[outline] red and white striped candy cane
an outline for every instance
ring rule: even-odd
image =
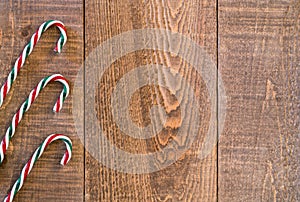
[[[59,21],[55,20],[50,20],[43,23],[32,36],[30,41],[25,47],[20,55],[17,59],[15,63],[13,68],[9,74],[6,81],[2,87],[1,86],[0,95],[0,107],[1,107],[3,103],[6,96],[10,90],[13,82],[15,81],[19,72],[21,68],[24,64],[26,59],[31,53],[33,49],[41,37],[42,34],[49,28],[53,26],[56,26],[60,31],[60,37],[57,42],[54,51],[58,53],[60,53],[67,40],[67,34],[66,29],[63,23]]]
[[[50,143],[57,140],[61,140],[65,143],[66,147],[66,151],[61,161],[61,165],[65,165],[70,161],[72,154],[72,144],[71,140],[67,137],[63,135],[59,134],[53,134],[49,136],[44,140],[44,141],[38,148],[24,167],[21,172],[20,176],[13,186],[11,190],[4,200],[4,202],[12,202],[14,198],[17,193],[22,187],[24,183],[24,182],[31,171],[33,167],[36,162],[41,156],[44,151]]]
[[[9,144],[9,142],[14,135],[15,133],[16,128],[22,119],[23,115],[28,111],[31,105],[35,100],[38,96],[42,89],[46,87],[48,83],[53,82],[51,81],[59,82],[63,85],[63,89],[57,101],[54,106],[53,110],[54,112],[58,112],[61,110],[63,103],[68,95],[69,95],[69,86],[68,82],[62,75],[58,74],[54,74],[54,75],[46,77],[40,81],[38,85],[32,90],[27,99],[21,106],[17,113],[13,116],[12,122],[7,130],[5,135],[1,142],[0,147],[0,164],[3,162],[5,154],[8,148]]]

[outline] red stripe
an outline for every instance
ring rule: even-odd
[[[34,37],[34,42],[33,46],[35,46],[37,44],[38,38],[38,31],[40,30],[37,30]]]
[[[58,112],[59,112],[60,106],[60,99],[59,97],[56,104],[56,107],[55,111]]]
[[[37,90],[37,86],[33,91],[32,96],[31,104],[34,102]]]
[[[35,46],[36,45],[38,40],[39,40],[39,30],[36,30],[35,34],[34,32],[33,44],[31,45]]]
[[[46,142],[45,150],[47,148],[49,144],[53,141],[53,139],[59,136],[60,136],[60,134],[56,134],[54,135],[53,135],[49,138],[47,144]]]
[[[20,108],[19,110],[16,114],[15,124],[15,128],[18,126],[19,122]]]
[[[63,29],[67,36],[67,31],[65,27],[65,26],[60,23],[56,23],[52,24],[54,25],[62,29]],[[58,45],[60,44],[57,44],[54,50],[57,52],[58,50]]]
[[[56,23],[52,24],[54,25],[61,28],[67,33],[66,27],[60,23]]]
[[[56,81],[60,79],[66,81],[68,84],[68,82],[65,77],[61,76],[57,76],[53,77],[50,81]]]
[[[23,181],[25,181],[29,173],[29,170],[32,159],[32,156],[28,162],[27,162],[25,170],[24,179]]]
[[[11,197],[11,194],[13,193],[10,192],[7,197],[7,200],[4,202],[9,202]]]
[[[3,101],[6,96],[7,94],[8,85],[8,81],[6,81],[4,85],[3,96]]]
[[[22,53],[19,57],[17,68],[17,72],[19,72],[22,64]]]
[[[3,154],[7,153],[6,152],[6,142],[5,138],[1,141],[3,142],[2,146]]]
[[[66,165],[69,158],[69,154],[68,150],[66,150],[65,157],[66,157],[63,163],[65,165]]]

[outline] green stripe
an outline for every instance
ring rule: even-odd
[[[45,32],[46,27],[52,22],[55,20],[50,20],[48,21],[47,21],[44,25],[42,29],[42,32]]]
[[[62,140],[64,142],[69,146],[71,151],[72,151],[72,143],[67,140],[63,138],[59,138],[58,140]]]
[[[23,113],[24,113],[28,110],[26,110],[28,106],[29,102],[29,98],[28,97],[24,103]]]
[[[67,90],[68,91],[65,85],[63,88],[63,100],[62,101],[64,102],[66,98],[67,94]]]
[[[65,40],[65,38],[63,34],[61,34],[61,38],[62,38],[60,45],[61,49],[62,48]]]
[[[38,90],[40,90],[45,87],[46,82],[49,78],[51,76],[46,76],[48,77],[45,77],[42,81],[41,89]]]
[[[9,142],[11,140],[12,136],[12,129],[13,127],[11,122],[9,129]],[[8,144],[8,143],[7,142],[7,144]]]
[[[42,144],[41,144],[38,149],[37,151],[37,155],[35,156],[34,163],[37,161],[40,155],[42,146],[44,145]]]
[[[67,94],[67,92],[68,90],[66,86],[64,84],[63,89]]]
[[[72,149],[72,145],[71,142],[67,141],[64,141],[69,145],[71,152],[73,148]]]
[[[17,71],[17,69],[15,70],[14,68],[11,72],[11,77],[10,82],[11,80],[11,86],[14,81],[15,71]]]
[[[20,185],[21,177],[17,180],[16,184],[16,188],[14,194],[15,196],[16,194],[19,190],[20,189]]]
[[[28,57],[30,53],[31,41],[30,41],[26,47],[27,48],[26,53],[26,59]]]

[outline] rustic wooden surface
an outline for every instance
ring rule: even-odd
[[[205,105],[202,109],[198,109],[203,116],[201,120],[202,129],[197,137],[198,141],[175,163],[167,168],[157,172],[148,174],[125,174],[105,167],[87,153],[86,158],[86,201],[173,201],[215,201],[217,197],[216,186],[217,182],[216,149],[204,160],[197,159],[197,149],[207,130],[210,112]],[[135,29],[155,28],[166,29],[182,33],[196,41],[200,45],[204,46],[216,63],[216,12],[215,1],[169,1],[163,2],[150,0],[145,2],[128,0],[124,1],[87,1],[86,8],[86,57],[104,41],[118,34]],[[97,105],[98,119],[104,124],[103,129],[111,139],[120,149],[133,153],[145,153],[153,152],[157,146],[165,146],[171,138],[176,142],[176,128],[170,131],[166,129],[155,138],[149,141],[137,140],[123,134],[114,126],[110,114],[112,110],[110,106],[110,96],[116,82],[127,72],[139,66],[147,64],[161,64],[177,69],[182,68],[185,73],[190,66],[178,58],[164,52],[144,50],[129,54],[116,61],[109,69],[97,88],[102,89],[95,96],[99,98]],[[137,115],[132,119],[146,125],[149,114],[137,112],[144,111],[158,99],[150,89],[144,89],[139,96],[142,100],[137,100],[135,105],[131,105],[133,113]],[[198,99],[202,102],[206,102],[207,94],[202,80],[198,77],[201,94]],[[86,138],[86,146],[90,147],[94,142]],[[165,161],[171,160],[172,156],[164,156]],[[173,104],[165,102],[165,108]],[[86,127],[90,128],[88,122]],[[89,99],[88,94],[85,99]],[[178,144],[183,144],[179,140]]]
[[[70,80],[71,84],[74,80],[76,73],[83,61],[83,13],[82,0],[72,0],[67,3],[63,1],[21,1],[0,1],[1,34],[0,59],[1,66],[0,83],[4,82],[16,59],[31,36],[42,22],[49,19],[57,19],[62,21],[68,26],[69,40],[59,56],[52,52],[60,32],[54,27],[45,33],[22,69],[8,96],[0,110],[0,133],[4,134],[14,114],[27,97],[30,92],[43,77],[56,73],[60,73]],[[76,135],[71,111],[72,99],[68,98],[60,114],[53,114],[52,108],[62,88],[60,84],[55,83],[46,87],[26,114],[18,127],[15,135],[11,142],[5,161],[0,168],[0,200],[2,200],[18,177],[22,168],[35,150],[46,137],[53,133],[62,133],[72,138],[74,146],[73,159],[64,169],[59,163],[65,149],[63,143],[52,143],[34,168],[21,191],[16,196],[15,201],[83,201],[84,197],[83,187],[84,183],[84,149]]]
[[[218,160],[219,162],[218,193],[220,201],[299,201],[299,166],[300,162],[299,153],[299,63],[300,59],[299,50],[299,16],[300,6],[299,1],[286,1],[282,0],[276,1],[243,1],[219,0],[219,68],[222,75],[229,100],[225,129],[220,140]]]
[[[219,144],[208,157],[202,160],[197,158],[197,152],[207,131],[210,113],[210,106],[207,89],[200,75],[195,74],[194,84],[198,91],[199,101],[204,104],[198,109],[201,115],[201,129],[194,144],[177,162],[160,171],[148,174],[125,174],[105,167],[84,150],[84,146],[77,136],[72,113],[72,93],[59,114],[53,115],[51,108],[61,88],[60,84],[51,84],[45,89],[21,122],[13,139],[4,163],[0,168],[0,201],[5,196],[19,175],[21,169],[36,148],[47,135],[56,132],[63,133],[73,138],[74,150],[72,161],[64,169],[58,164],[64,150],[63,143],[53,143],[36,165],[22,189],[17,195],[15,201],[211,201],[300,201],[299,172],[300,155],[299,146],[299,66],[300,62],[299,49],[300,3],[296,0],[260,1],[242,0],[238,1],[226,0],[212,1],[204,0],[178,1],[98,0],[11,1],[1,0],[0,5],[0,64],[2,68],[0,75],[0,83],[4,82],[15,60],[38,26],[45,20],[56,19],[63,21],[67,26],[69,39],[61,54],[57,55],[51,52],[58,36],[58,31],[53,28],[47,32],[29,57],[19,76],[1,109],[0,118],[0,133],[4,134],[14,113],[40,79],[53,73],[60,73],[70,79],[72,88],[77,74],[87,56],[103,42],[121,33],[135,29],[154,28],[166,29],[183,34],[202,46],[216,64],[223,79],[227,95],[227,115],[224,130],[221,135]],[[116,82],[127,72],[138,66],[148,64],[161,64],[184,71],[192,67],[177,56],[160,51],[144,50],[129,54],[116,61],[105,74],[98,84],[96,109],[99,121],[111,142],[121,149],[133,153],[143,153],[152,152],[168,143],[168,139],[175,137],[175,130],[166,131],[149,140],[136,140],[121,133],[113,124],[109,99]],[[130,109],[133,121],[139,125],[149,124],[149,109],[152,105],[164,102],[166,108],[176,104],[171,95],[165,101],[154,93],[155,86],[147,86],[133,95]],[[167,115],[174,116],[170,125],[178,127],[178,119],[176,111]],[[84,144],[88,147],[94,143],[87,139]],[[90,79],[82,76],[82,80]]]

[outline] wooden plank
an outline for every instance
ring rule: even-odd
[[[60,55],[54,54],[52,50],[59,35],[56,29],[52,28],[45,33],[22,69],[7,98],[1,110],[0,117],[0,133],[4,135],[12,117],[31,90],[43,77],[56,73],[61,73],[73,84],[77,72],[83,61],[83,0],[70,0],[66,1],[58,0],[51,1],[40,0],[36,1],[0,1],[0,62],[1,68],[0,83],[3,84],[16,59],[33,34],[40,24],[49,19],[55,19],[63,21],[67,27],[69,40]],[[32,107],[26,114],[18,127],[15,135],[8,150],[5,162],[0,167],[0,199],[2,200],[18,177],[22,168],[40,143],[51,133],[62,133],[68,136],[73,140],[74,148],[73,158],[67,166],[62,168],[59,162],[65,149],[63,143],[53,143],[38,162],[20,192],[16,196],[15,201],[83,201],[84,181],[84,158],[83,147],[76,134],[72,114],[72,96],[67,99],[61,113],[55,115],[52,111],[53,104],[61,89],[61,84],[51,84],[46,87]]]
[[[219,177],[218,184],[219,192],[218,197],[220,201],[299,201],[299,117],[299,45],[299,11],[300,6],[299,1],[288,1],[284,0],[270,1],[253,1],[249,0],[243,1],[219,0],[219,39],[220,43],[219,60],[219,68],[224,81],[228,98],[226,125],[221,137],[219,148]]]
[[[207,158],[202,160],[198,159],[198,151],[207,131],[210,114],[207,90],[205,84],[200,75],[191,75],[189,82],[194,82],[194,86],[198,90],[198,98],[203,105],[199,110],[201,117],[201,128],[193,145],[177,162],[162,170],[152,173],[137,174],[120,172],[104,166],[105,163],[109,164],[109,160],[102,162],[98,161],[99,156],[90,154],[88,150],[92,148],[109,156],[107,148],[100,147],[98,141],[88,138],[89,135],[97,137],[96,131],[88,118],[86,120],[86,176],[85,183],[86,201],[215,201],[217,196],[217,153],[215,148]],[[93,63],[97,63],[101,56],[91,59],[90,55],[105,41],[119,34],[136,29],[155,28],[165,29],[181,33],[190,38],[205,49],[214,62],[216,62],[216,2],[203,0],[179,1],[150,1],[126,0],[122,1],[88,0],[85,5],[86,45],[86,59]],[[101,125],[105,135],[113,145],[124,151],[136,154],[141,153],[146,154],[157,151],[158,148],[164,148],[170,139],[181,144],[183,140],[176,139],[176,130],[167,130],[148,140],[134,139],[123,133],[114,123],[112,117],[111,95],[118,80],[131,70],[141,65],[150,64],[161,64],[188,73],[190,66],[177,56],[161,51],[140,50],[124,56],[108,67],[103,77],[98,80],[96,94],[89,95],[89,89],[94,86],[87,86],[85,100],[96,99],[96,108],[98,121]],[[149,125],[149,108],[160,101],[164,103],[166,108],[173,106],[172,95],[168,94],[161,98],[156,97],[153,86],[146,86],[132,96],[130,105],[131,117],[134,123],[141,126]],[[167,114],[172,119],[168,123],[178,130],[178,114],[174,113]],[[129,84],[139,81],[137,76],[135,80],[125,83],[125,92]],[[166,161],[170,160],[172,156],[165,155],[161,160]],[[86,82],[92,77],[86,72]],[[93,107],[86,101],[86,108]],[[191,116],[193,111],[190,111],[187,116]],[[140,166],[146,166],[147,162]]]

